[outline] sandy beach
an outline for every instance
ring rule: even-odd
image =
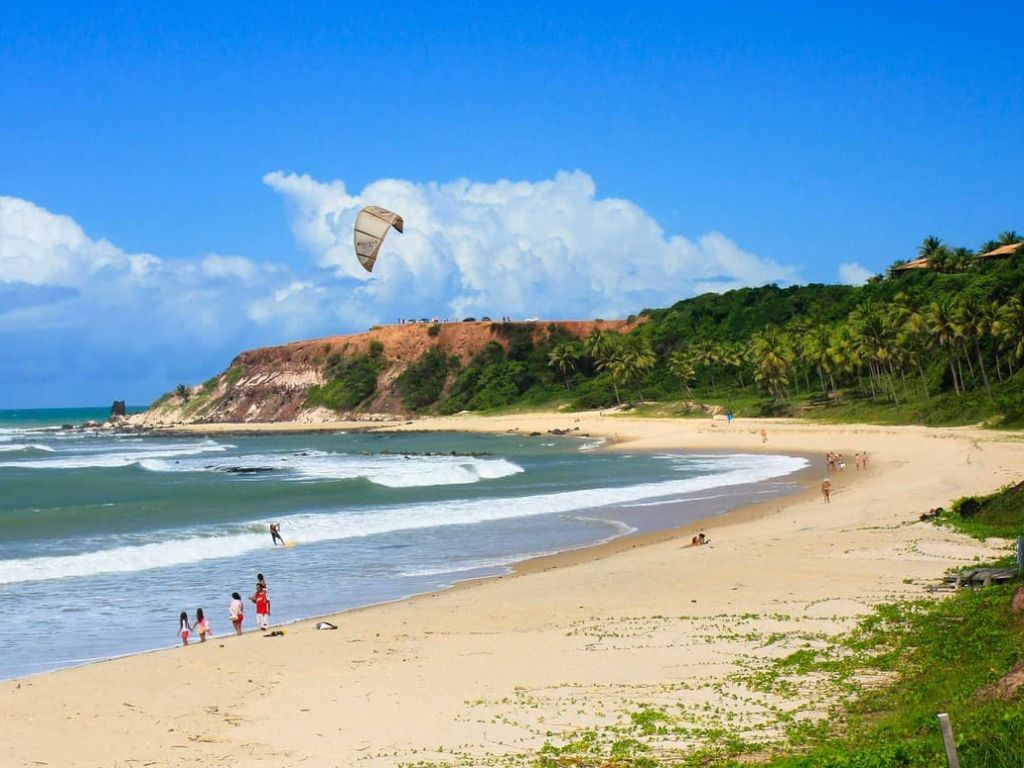
[[[645,705],[670,705],[694,721],[693,743],[700,743],[700,729],[728,720],[738,731],[771,736],[772,710],[794,706],[747,689],[731,675],[848,629],[872,604],[896,597],[920,597],[947,569],[1003,552],[1003,542],[979,542],[916,519],[920,513],[966,494],[989,492],[1022,476],[1024,441],[1020,435],[972,428],[940,429],[815,424],[781,420],[640,419],[607,415],[546,413],[492,417],[458,416],[379,425],[359,424],[190,425],[189,432],[373,429],[547,432],[554,429],[609,438],[608,450],[717,450],[789,452],[822,456],[831,449],[847,455],[847,470],[833,475],[832,504],[824,505],[817,488],[824,462],[807,491],[740,510],[702,525],[712,544],[688,547],[696,526],[626,539],[521,564],[514,574],[332,617],[339,631],[316,631],[311,621],[288,626],[282,637],[219,637],[200,646],[171,649],[0,683],[0,737],[7,766],[297,766],[439,764],[490,764],[504,756],[526,756],[578,728],[620,723]],[[856,450],[869,452],[869,469],[856,471],[851,460]],[[7,617],[7,631],[17,631],[16,617]],[[663,745],[665,749],[686,749],[683,741]]]

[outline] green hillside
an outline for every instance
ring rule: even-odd
[[[643,310],[645,322],[626,335],[595,332],[580,342],[552,327],[547,334],[536,334],[531,324],[500,323],[491,327],[508,345],[492,344],[461,369],[453,366],[446,386],[410,387],[406,406],[421,411],[487,410],[520,406],[567,405],[579,409],[643,403],[656,413],[686,413],[686,403],[714,403],[741,415],[792,415],[835,420],[860,420],[889,423],[956,424],[984,421],[1010,426],[1024,424],[1024,258],[1020,250],[1004,258],[981,258],[964,248],[950,249],[935,238],[927,238],[919,250],[930,266],[902,271],[898,267],[860,287],[814,284],[782,288],[772,285],[688,298],[668,308]],[[1008,231],[1000,239],[1010,244],[1023,238]],[[422,362],[434,371],[436,360]],[[984,244],[986,251],[1000,241]]]

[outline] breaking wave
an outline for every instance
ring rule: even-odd
[[[708,468],[717,472],[684,479],[643,483],[620,487],[567,491],[513,498],[474,499],[294,515],[283,519],[286,537],[304,544],[364,537],[402,531],[482,523],[492,521],[578,511],[765,480],[793,473],[807,466],[805,458],[763,455],[706,456]],[[194,531],[172,538],[73,555],[0,560],[0,584],[145,570],[242,555],[267,547],[266,520]]]

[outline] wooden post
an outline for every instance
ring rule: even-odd
[[[1018,536],[1016,543],[1016,556],[1018,577],[1024,576],[1024,536]]]
[[[960,768],[958,757],[956,751],[952,729],[949,721],[948,714],[942,713],[937,715],[944,743],[948,766],[948,768]]]

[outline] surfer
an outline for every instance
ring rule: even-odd
[[[280,534],[280,523],[271,523],[269,527],[272,538],[273,545],[277,546],[279,542],[283,547],[286,543]]]

